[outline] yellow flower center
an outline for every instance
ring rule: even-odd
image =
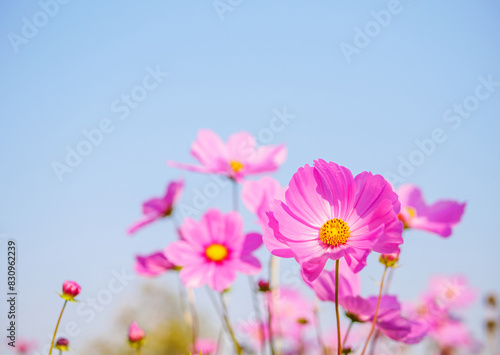
[[[350,235],[349,227],[342,219],[334,218],[336,219],[331,219],[324,223],[320,230],[320,237],[321,241],[327,244],[335,247],[346,244]]]
[[[229,163],[232,170],[236,173],[237,173],[243,169],[244,167],[244,166],[241,162],[232,160]]]
[[[416,217],[417,213],[415,208],[407,205],[406,210],[408,214],[408,218],[405,218],[401,212],[398,216],[399,220],[403,222],[404,228],[405,229],[411,228],[409,226],[409,222]]]
[[[213,244],[206,248],[206,249],[205,253],[208,258],[213,261],[220,261],[224,260],[227,256],[228,255],[228,251],[226,247],[222,245],[218,244]]]

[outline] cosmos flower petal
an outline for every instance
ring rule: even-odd
[[[285,192],[286,200],[286,205],[295,219],[300,220],[302,224],[308,224],[316,226],[318,229],[328,220],[332,218],[331,208],[329,203],[321,195],[317,193],[318,185],[314,172],[314,168],[307,165],[298,169],[298,170],[293,176],[289,184],[289,189]],[[288,236],[285,232],[284,234],[288,239]]]

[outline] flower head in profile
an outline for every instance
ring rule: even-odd
[[[144,217],[135,223],[127,230],[128,234],[132,234],[145,226],[154,222],[155,221],[165,217],[169,217],[172,213],[175,205],[181,197],[182,195],[184,183],[182,179],[180,180],[170,182],[164,196],[159,198],[153,198],[143,203],[142,210]]]
[[[404,223],[405,228],[412,229],[418,229],[427,231],[438,235],[442,237],[447,237],[451,235],[453,227],[459,223],[465,210],[465,203],[460,203],[456,201],[446,200],[440,200],[430,205],[425,204],[421,191],[416,185],[406,184],[399,187],[397,191],[401,205],[401,211],[399,215],[400,220]]]
[[[59,295],[66,301],[75,302],[77,302],[73,299],[81,292],[81,288],[79,284],[73,281],[67,281],[63,283],[62,292],[63,293]]]
[[[135,271],[140,275],[146,277],[154,277],[159,275],[167,271],[175,268],[175,265],[168,260],[165,256],[163,252],[159,251],[145,256],[136,255]]]
[[[246,132],[241,132],[233,134],[229,137],[226,143],[214,132],[207,129],[199,131],[196,139],[193,143],[191,149],[191,155],[195,157],[201,165],[194,165],[169,161],[168,164],[171,166],[196,172],[221,174],[240,182],[245,176],[276,171],[286,158],[286,147],[283,145],[270,145],[257,147],[256,139],[250,134]]]
[[[146,335],[143,329],[142,329],[138,326],[136,322],[132,322],[129,327],[128,335],[128,339],[129,343],[132,347],[137,348],[141,347],[144,343]]]
[[[261,265],[258,259],[251,254],[262,245],[262,236],[257,233],[243,234],[243,222],[241,216],[236,212],[231,212],[223,215],[218,209],[211,209],[204,214],[200,223],[190,218],[185,219],[180,229],[182,239],[172,243],[165,250],[166,257],[176,265],[181,267],[180,276],[183,283],[190,288],[196,288],[205,284],[216,291],[220,292],[230,287],[236,277],[236,271],[253,276],[260,271]]]
[[[274,200],[267,214],[269,220],[268,227],[264,229],[264,242],[273,255],[284,257],[294,257],[300,263],[306,278],[311,281],[317,278],[330,258],[334,260],[345,258],[350,268],[357,273],[366,265],[366,259],[371,250],[382,253],[396,253],[403,240],[401,235],[403,227],[397,216],[400,209],[398,198],[391,186],[382,176],[364,172],[354,177],[348,169],[331,162],[317,160],[313,167],[306,165],[298,170],[291,179],[284,200]]]
[[[58,338],[54,347],[56,349],[63,352],[71,350],[69,348],[69,340],[65,338]]]

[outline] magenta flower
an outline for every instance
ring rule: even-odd
[[[342,305],[342,300],[347,297],[354,297],[360,295],[361,286],[359,274],[354,273],[348,266],[345,260],[340,260],[339,277],[339,301]],[[323,270],[317,279],[311,282],[303,275],[304,280],[314,291],[319,300],[335,302],[335,267],[332,271]]]
[[[62,295],[60,295],[64,300],[72,302],[75,302],[74,299],[81,291],[81,288],[79,284],[73,281],[65,281],[63,284],[62,291]]]
[[[147,225],[157,220],[165,217],[169,217],[172,213],[175,205],[181,197],[183,190],[184,183],[182,179],[170,182],[164,196],[160,198],[153,198],[143,203],[142,209],[144,216],[143,218],[132,225],[127,231],[128,234],[132,234]]]
[[[129,327],[128,335],[128,339],[131,346],[135,347],[139,347],[142,346],[146,335],[143,329],[142,329],[138,326],[136,322],[132,322]]]
[[[165,256],[163,252],[159,251],[149,255],[143,256],[138,255],[136,258],[135,271],[140,275],[146,277],[154,277],[174,268],[176,266],[170,262]]]
[[[400,220],[404,223],[405,228],[420,229],[437,234],[443,237],[449,237],[452,233],[452,228],[459,223],[464,212],[466,204],[448,200],[440,200],[429,206],[425,203],[420,189],[414,185],[407,184],[399,187],[397,191],[401,204],[401,211],[399,215]]]
[[[275,200],[267,214],[269,219],[268,228],[264,228],[264,242],[273,255],[284,257],[294,257],[300,263],[306,277],[310,281],[316,279],[323,269],[328,259],[336,260],[344,257],[352,270],[358,273],[366,264],[366,258],[371,250],[382,253],[395,253],[403,240],[401,235],[403,226],[397,217],[400,207],[398,199],[391,186],[382,176],[364,172],[354,177],[348,169],[332,162],[328,163],[322,159],[314,162],[314,168],[307,165],[297,171],[292,178],[283,201]]]
[[[221,174],[240,182],[245,176],[275,171],[286,160],[286,147],[282,145],[257,146],[255,138],[250,134],[246,132],[241,132],[233,134],[229,137],[227,143],[224,143],[216,133],[207,129],[199,131],[196,140],[192,143],[191,153],[202,165],[194,165],[169,161],[168,165],[195,172]]]
[[[172,243],[165,250],[166,257],[176,265],[181,266],[180,276],[183,283],[190,288],[195,288],[206,284],[211,288],[220,292],[230,287],[236,277],[236,271],[253,276],[260,271],[261,265],[258,259],[251,254],[262,245],[262,238],[260,234],[254,233],[243,234],[243,218],[236,212],[231,212],[225,215],[215,209],[211,209],[204,214],[200,222],[187,217],[180,228],[182,239]]]
[[[217,350],[217,342],[211,339],[204,338],[200,338],[196,340],[196,341],[194,349],[192,349],[192,353],[196,355],[212,355],[216,354]]]

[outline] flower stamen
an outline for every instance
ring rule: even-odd
[[[206,248],[205,253],[208,259],[218,262],[218,261],[222,261],[226,258],[228,254],[228,250],[227,249],[224,245],[218,244],[212,244]]]
[[[331,219],[324,223],[320,230],[320,240],[324,243],[335,247],[346,244],[350,235],[349,225],[341,219],[335,218],[336,219]]]
[[[230,166],[232,170],[236,173],[240,172],[244,167],[244,166],[241,162],[233,160],[232,159],[229,163]]]

